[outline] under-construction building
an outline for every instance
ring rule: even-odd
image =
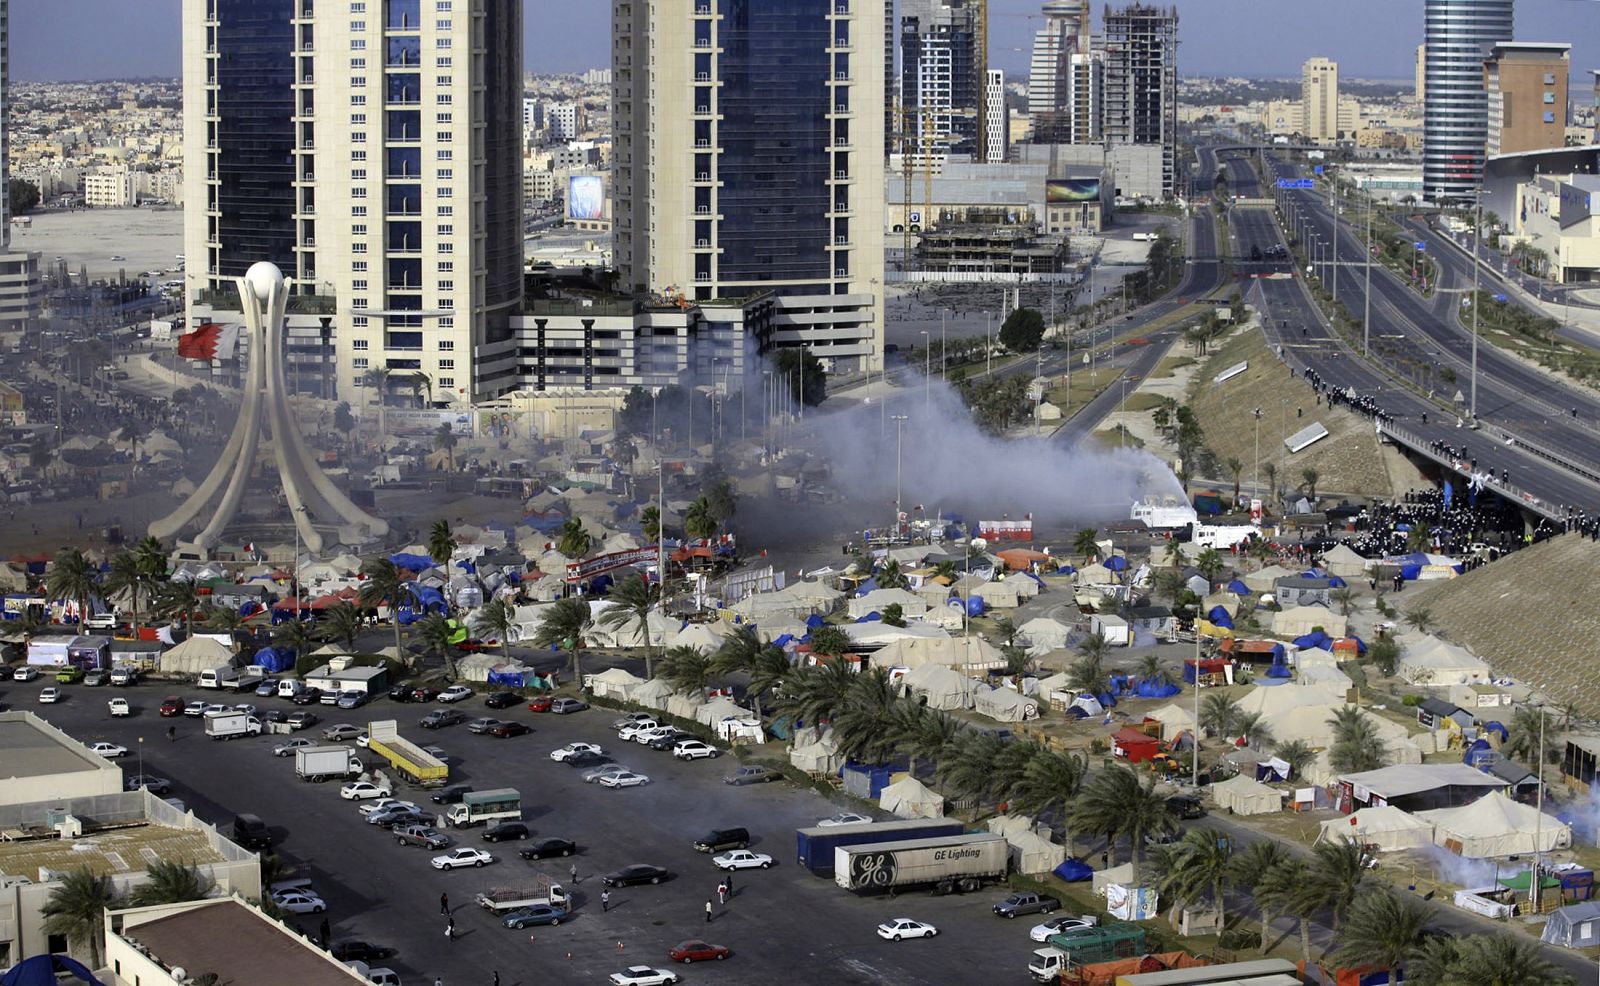
[[[1101,105],[1103,81],[1103,54],[1091,47],[1089,0],[1051,0],[1043,5],[1044,26],[1035,33],[1030,66],[1028,102],[1033,142],[1046,144],[1095,142],[1101,138]]]
[[[1175,190],[1177,146],[1177,9],[1135,3],[1118,10],[1106,7],[1104,17],[1104,40],[1105,60],[1102,123],[1104,140],[1112,144],[1158,145],[1163,148],[1163,195],[1170,197]]]
[[[985,69],[983,19],[986,14],[985,0],[923,0],[904,4],[901,22],[901,57],[900,98],[905,117],[901,150],[908,153],[950,152],[960,154],[981,154],[979,121],[984,109]]]

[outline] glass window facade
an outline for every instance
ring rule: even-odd
[[[242,276],[252,264],[265,259],[290,272],[295,269],[294,125],[293,58],[294,34],[290,20],[294,5],[288,0],[216,0],[219,44],[216,136],[220,251],[216,275],[223,277]]]
[[[719,277],[722,281],[780,281],[826,279],[832,275],[828,256],[830,151],[828,80],[833,69],[828,52],[832,0],[731,0],[723,6],[724,18],[719,33],[720,108],[718,176],[723,183],[716,206],[721,215]]]

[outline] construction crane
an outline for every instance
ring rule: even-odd
[[[920,160],[923,177],[923,206],[920,227],[925,229],[930,221],[932,198],[932,167],[936,144],[953,144],[962,138],[954,133],[937,134],[933,133],[932,118],[943,117],[973,117],[978,115],[977,110],[937,107],[906,108],[897,103],[894,113],[898,124],[898,143],[902,160],[903,195],[902,250],[903,263],[909,263],[910,251],[912,191],[914,161]],[[909,151],[912,145],[917,148],[916,154]]]

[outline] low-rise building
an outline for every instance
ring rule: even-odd
[[[1574,173],[1566,175],[1540,175],[1517,185],[1515,210],[1511,216],[1514,241],[1524,242],[1543,253],[1548,258],[1550,278],[1565,283],[1600,280],[1600,211],[1593,200],[1600,191],[1600,175]]]
[[[119,165],[92,169],[83,175],[83,203],[90,207],[117,208],[135,205],[134,175],[124,166]]]
[[[117,986],[189,986],[209,975],[231,986],[348,986],[369,980],[261,910],[233,897],[107,911],[106,920],[106,964],[115,976]]]
[[[84,745],[40,717],[25,711],[0,712],[0,809],[58,799],[86,798],[120,795],[123,790],[122,770],[118,765],[94,754]],[[0,865],[0,873],[13,872]]]

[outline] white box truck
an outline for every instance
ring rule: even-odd
[[[1004,836],[991,833],[974,833],[895,842],[835,847],[835,883],[845,889],[859,891],[889,891],[915,886],[931,886],[936,893],[973,892],[987,883],[1004,879],[1008,868],[1008,843]]]
[[[321,782],[333,779],[346,779],[359,776],[362,767],[347,747],[308,747],[297,749],[295,755],[296,774],[303,780],[310,782]]]
[[[235,738],[239,736],[255,736],[262,732],[261,722],[254,716],[242,711],[229,710],[221,712],[213,712],[205,714],[205,734],[215,740]]]

